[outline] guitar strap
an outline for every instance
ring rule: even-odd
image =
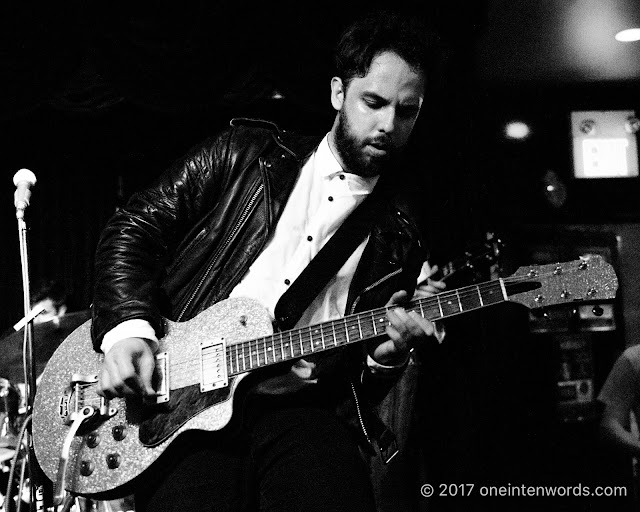
[[[347,259],[355,250],[370,231],[371,226],[379,213],[382,193],[378,185],[374,190],[349,216],[279,299],[274,311],[276,321],[279,328],[283,330],[292,329],[310,304],[342,266]],[[385,465],[398,453],[395,436],[387,427],[375,411],[371,410],[368,413],[368,422],[372,430],[372,439],[376,444],[381,458]]]
[[[374,220],[380,203],[381,192],[377,192],[377,186],[349,216],[305,268],[302,272],[279,299],[275,307],[274,314],[278,327],[282,330],[292,329],[305,311],[326,285],[330,279],[334,276],[367,235]]]

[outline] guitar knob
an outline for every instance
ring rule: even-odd
[[[126,436],[126,431],[124,426],[122,425],[117,425],[112,428],[112,433],[114,440],[118,441],[122,441]]]
[[[95,432],[90,432],[86,437],[86,445],[90,448],[94,448],[98,446],[100,442],[100,438],[99,435]]]
[[[83,476],[89,476],[93,473],[94,469],[94,465],[93,463],[89,461],[83,460],[80,465],[80,474]]]
[[[111,453],[106,456],[106,460],[107,466],[110,469],[116,469],[119,467],[121,458],[119,454],[115,453]]]

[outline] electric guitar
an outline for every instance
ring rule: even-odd
[[[108,401],[97,394],[97,376],[103,356],[93,351],[90,339],[90,322],[83,324],[64,341],[53,355],[44,371],[35,397],[32,430],[36,458],[47,476],[55,482],[58,494],[66,490],[75,494],[98,498],[117,495],[157,459],[178,435],[189,430],[225,431],[234,416],[234,405],[241,402],[239,384],[247,376],[257,370],[376,337],[385,333],[387,308],[383,307],[300,329],[273,333],[270,314],[252,299],[234,298],[221,301],[189,321],[177,323],[166,320],[166,335],[161,341],[156,360],[158,378],[156,403],[149,405],[136,400],[117,398]],[[584,301],[600,301],[615,298],[617,279],[612,267],[599,256],[591,256],[567,263],[522,267],[512,276],[443,292],[437,295],[412,301],[405,307],[431,320],[437,320],[509,301],[533,308]]]

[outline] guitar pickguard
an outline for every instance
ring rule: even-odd
[[[165,441],[175,433],[192,418],[209,408],[231,399],[232,397],[231,391],[233,384],[232,380],[227,387],[202,393],[198,385],[194,385],[173,391],[169,402],[161,405],[143,407],[142,421],[139,427],[139,439],[144,446],[153,447],[158,445]]]

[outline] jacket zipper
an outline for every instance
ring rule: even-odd
[[[354,314],[357,305],[362,295],[377,286],[384,281],[393,277],[399,273],[404,269],[402,267],[384,276],[361,291],[354,301],[350,309],[349,314]]]
[[[183,308],[178,316],[177,321],[180,321],[196,295],[199,291],[210,272],[213,266],[222,252],[231,242],[238,232],[244,225],[249,215],[253,210],[256,202],[259,196],[262,192],[265,184],[261,183],[253,194],[235,225],[223,244],[220,247],[212,259],[206,271],[202,277]]]
[[[356,390],[353,381],[350,381],[351,388],[355,403],[356,409],[357,414],[360,426],[368,444],[371,446],[374,446],[371,439],[366,428],[362,414],[360,405]]]
[[[357,414],[360,426],[365,437],[369,445],[373,447],[373,444],[366,428],[359,401],[353,380],[351,383],[351,388],[354,399]],[[400,268],[393,272],[384,276],[361,291],[352,304],[349,314],[354,314],[356,306],[359,301],[361,296],[384,281],[396,275],[403,270]]]

